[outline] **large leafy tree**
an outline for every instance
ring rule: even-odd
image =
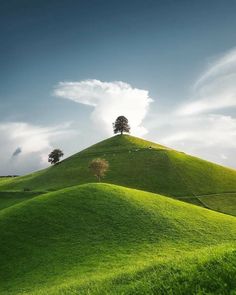
[[[102,177],[104,177],[109,167],[109,163],[104,159],[100,158],[96,158],[91,161],[89,165],[89,168],[91,172],[98,180],[100,182]]]
[[[116,120],[114,124],[113,122],[113,129],[115,134],[119,133],[120,132],[122,136],[123,132],[129,133],[130,131],[130,127],[128,121],[128,119],[124,116],[118,116]]]
[[[48,162],[52,163],[50,164],[55,164],[59,162],[61,157],[65,156],[64,155],[64,153],[59,149],[55,149],[49,154],[48,158]]]

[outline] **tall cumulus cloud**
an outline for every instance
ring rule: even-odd
[[[131,126],[132,134],[141,136],[148,132],[143,125],[143,121],[147,114],[150,104],[152,101],[147,90],[140,89],[132,87],[130,84],[119,81],[109,82],[102,82],[101,80],[87,80],[76,82],[61,82],[54,88],[54,95],[62,98],[69,99],[78,103],[90,106],[93,108],[91,115],[91,118],[93,122],[108,134],[112,134],[112,123],[119,115],[123,115],[127,117]]]

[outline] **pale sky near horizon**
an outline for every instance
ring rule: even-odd
[[[47,155],[54,148],[61,148],[67,156],[112,135],[112,123],[118,115],[126,115],[130,122],[132,135],[138,136],[226,166],[236,168],[236,0],[197,0],[141,0],[130,1],[100,0],[79,1],[33,0],[9,0],[0,2],[0,30],[1,36],[0,53],[0,162],[0,175],[23,174],[48,166]]]

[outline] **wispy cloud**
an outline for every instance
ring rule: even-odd
[[[210,147],[214,150],[215,147],[222,148],[236,148],[236,119],[230,116],[222,115],[216,115],[211,114],[188,118],[183,117],[182,119],[176,117],[173,122],[174,128],[172,127],[171,133],[170,133],[162,138],[162,142],[168,145],[172,145],[174,144],[180,147],[186,145],[191,145],[196,149],[200,147]]]
[[[150,128],[149,139],[156,141],[162,144],[198,157],[224,165],[234,167],[236,167],[235,148],[236,150],[236,119],[231,116],[220,114],[203,114],[195,116],[178,116],[173,112],[167,119],[163,118],[155,126],[155,122],[152,122],[152,128]],[[158,131],[158,137],[156,134]]]
[[[155,139],[163,144],[212,161],[225,165],[236,167],[235,149],[236,147],[236,119],[233,114],[232,107],[236,106],[236,49],[227,52],[217,59],[207,68],[193,85],[190,95],[192,98],[191,102],[187,100],[175,110],[170,110],[167,118],[162,114],[157,115],[158,121],[155,117],[150,125],[155,126],[153,130],[158,130],[158,135]],[[150,135],[154,138],[152,128],[150,128]],[[231,107],[230,116],[227,108]]]
[[[148,132],[142,124],[144,119],[148,112],[149,106],[152,100],[149,96],[148,91],[146,90],[135,88],[128,84],[120,81],[108,82],[103,82],[99,80],[84,80],[86,81],[74,82],[61,82],[55,87],[54,94],[56,96],[72,100],[78,103],[91,106],[93,109],[91,114],[91,118],[96,125],[101,127],[100,130],[105,130],[106,134],[111,134],[112,131],[111,124],[115,120],[117,116],[122,115],[126,116],[129,120],[132,129],[132,133],[141,136]]]
[[[236,48],[223,55],[210,65],[206,71],[202,73],[202,74],[196,82],[193,88],[192,99],[184,104],[178,109],[177,113],[181,115],[192,115],[230,107],[236,107]]]

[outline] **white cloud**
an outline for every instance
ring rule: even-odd
[[[154,115],[160,119],[154,119],[152,124],[149,122],[148,126],[150,130],[150,138],[158,141],[163,144],[171,147],[206,159],[221,164],[233,167],[236,167],[236,159],[235,155],[236,143],[236,119],[233,115],[232,108],[236,106],[236,49],[233,49],[220,57],[213,63],[208,68],[195,83],[191,90],[192,102],[187,101],[176,110],[170,110],[167,118],[161,114]],[[226,107],[231,107],[231,115],[226,115],[228,111]],[[158,132],[158,139],[153,133],[154,127]]]
[[[103,82],[99,80],[84,80],[86,81],[74,82],[60,82],[56,87],[54,91],[54,95],[64,98],[72,100],[79,103],[93,107],[91,118],[96,125],[100,130],[104,130],[107,134],[112,134],[112,124],[119,115],[123,115],[127,117],[131,126],[132,134],[141,136],[148,132],[142,124],[143,120],[148,112],[149,106],[152,100],[149,96],[148,91],[146,90],[135,88],[128,84],[120,81],[108,82]]]
[[[193,97],[192,101],[188,102],[183,105],[178,109],[177,113],[181,115],[192,115],[210,111],[214,110],[218,110],[223,108],[234,107],[236,106],[236,48],[219,57],[215,62],[211,64],[208,68],[199,78],[196,82],[193,89],[192,97]]]
[[[173,122],[175,128],[172,128],[171,132],[166,136],[162,138],[162,142],[168,145],[178,144],[184,145],[192,143],[192,146],[196,148],[203,147],[211,147],[213,150],[215,146],[222,148],[228,147],[229,148],[236,148],[236,120],[230,116],[220,115],[212,115],[210,114],[206,116],[205,115],[196,117],[188,118],[183,118],[181,119],[176,117]]]
[[[236,48],[234,48],[225,53],[221,55],[221,57],[216,59],[200,77],[195,83],[194,87],[196,88],[207,80],[217,76],[225,72],[227,73],[227,72],[235,69],[236,61]]]
[[[70,129],[70,124],[68,123],[56,126],[46,127],[37,126],[22,122],[9,122],[0,124],[0,137],[1,141],[0,148],[0,159],[1,163],[0,170],[0,175],[13,174],[19,174],[40,169],[48,165],[47,159],[49,151],[54,147],[53,142],[69,133],[74,131]],[[16,157],[12,157],[12,154],[20,147],[21,152]]]
[[[236,119],[230,116],[223,115],[205,114],[194,116],[177,116],[173,113],[169,118],[158,123],[158,125],[153,125],[153,131],[150,130],[150,139],[172,148],[197,156],[201,158],[227,166],[236,167],[236,159],[235,155],[236,143]],[[154,132],[154,130],[158,130],[158,138]]]

